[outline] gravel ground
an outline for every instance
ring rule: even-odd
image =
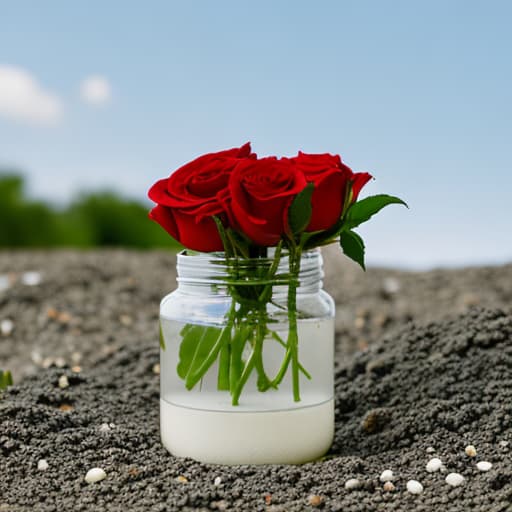
[[[105,251],[101,252],[0,252],[0,328],[0,367],[12,368],[16,384],[0,400],[0,511],[51,510],[228,510],[277,512],[309,510],[383,511],[509,511],[512,507],[512,266],[410,273],[372,268],[365,275],[337,254],[328,250],[325,285],[337,301],[336,439],[325,461],[297,466],[212,466],[172,457],[160,446],[158,428],[158,374],[154,372],[158,357],[157,320],[159,298],[174,287],[174,257],[166,252]],[[88,485],[83,478],[91,467],[102,467],[108,475],[103,481]],[[395,471],[394,490],[385,491],[378,477],[385,468]],[[444,482],[448,472],[462,473],[465,484],[453,488]],[[408,479],[420,480],[425,490],[416,496],[405,490]],[[431,457],[443,460],[442,472],[428,473],[424,467]],[[494,464],[488,472],[479,472],[475,463],[486,460]],[[345,482],[352,477],[359,480],[360,488],[346,491]],[[476,446],[476,458],[464,454],[467,444]],[[37,469],[39,459],[47,460],[47,470]],[[67,376],[69,387],[58,387],[63,375]]]

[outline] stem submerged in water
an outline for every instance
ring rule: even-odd
[[[231,298],[231,304],[224,328],[193,325],[185,326],[180,351],[180,359],[178,372],[185,381],[186,388],[190,390],[201,380],[216,361],[218,365],[217,390],[230,392],[233,405],[238,405],[242,391],[253,373],[257,373],[257,389],[261,392],[278,387],[291,367],[291,373],[294,401],[300,401],[299,372],[303,373],[308,379],[312,378],[299,362],[298,352],[297,292],[302,247],[294,245],[289,248],[289,272],[278,273],[283,242],[279,242],[276,248],[273,260],[269,261],[264,253],[257,251],[252,254],[253,260],[238,256],[233,246],[226,258],[227,277],[225,285]],[[288,336],[286,342],[279,336],[278,332],[268,328],[269,320],[267,308],[273,302],[272,298],[274,286],[287,286],[287,308],[280,306],[283,310],[287,310],[288,324]],[[270,339],[276,340],[286,351],[277,375],[271,380],[266,373],[264,358],[264,344]],[[244,351],[249,348],[251,353],[244,359]],[[193,328],[200,333],[189,332]]]
[[[298,279],[300,268],[301,251],[297,246],[290,250],[289,259],[289,271],[291,278],[288,287],[287,305],[288,309],[288,319],[289,327],[287,343],[291,361],[292,369],[292,384],[294,401],[300,401],[299,376],[298,343],[297,310],[297,293]]]

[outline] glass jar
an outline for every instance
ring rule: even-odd
[[[179,368],[184,351],[185,332],[193,332],[193,327],[219,329],[225,328],[233,300],[228,283],[230,274],[222,254],[189,254],[185,251],[177,256],[178,288],[163,299],[160,308],[161,334],[161,435],[163,444],[172,454],[208,463],[231,464],[300,463],[313,460],[325,454],[332,443],[334,432],[334,301],[322,288],[322,259],[320,250],[303,252],[296,296],[297,321],[300,400],[296,400],[292,383],[292,372],[289,367],[276,389],[259,390],[256,371],[250,375],[235,406],[229,391],[219,388],[219,360],[215,361],[193,389],[187,389]],[[285,356],[289,322],[287,294],[289,286],[282,281],[272,284],[271,295],[265,306],[268,329],[262,344],[262,362],[268,375],[278,375]],[[278,274],[286,276],[289,267],[286,255],[280,260]],[[253,348],[249,342],[243,348],[242,359],[247,361]],[[259,258],[253,260],[255,267],[273,261]],[[243,284],[250,287],[252,283],[249,277]]]

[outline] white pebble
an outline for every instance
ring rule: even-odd
[[[476,448],[472,445],[467,445],[465,449],[465,453],[470,457],[475,457],[477,453]]]
[[[499,446],[500,444],[500,447],[504,448],[508,447],[509,443],[509,442],[505,440],[501,440],[503,441],[500,441]]]
[[[454,487],[458,486],[464,483],[465,479],[461,474],[457,473],[450,473],[446,476],[445,480],[447,484]]]
[[[94,483],[103,480],[107,476],[104,470],[100,468],[91,468],[87,473],[85,477],[85,481],[90,484],[90,483]]]
[[[484,472],[489,471],[492,467],[492,463],[491,463],[487,461],[481,461],[476,464],[476,465],[479,470]]]
[[[59,368],[63,368],[65,365],[66,367],[66,362],[64,358],[60,356],[55,359],[55,365]]]
[[[380,477],[380,481],[383,482],[392,481],[394,477],[393,472],[394,471],[389,470],[385,470],[381,473]]]
[[[354,478],[347,480],[345,483],[345,489],[350,490],[356,489],[360,487],[360,485],[361,485],[359,480],[355,478]]]
[[[102,423],[99,428],[99,431],[103,433],[109,432],[111,429],[111,428],[108,423]]]
[[[63,375],[59,377],[58,383],[59,387],[63,389],[69,387],[69,383],[68,379],[66,375]]]
[[[421,483],[415,480],[409,480],[406,485],[408,492],[412,494],[419,494],[423,492],[423,487]]]
[[[426,471],[431,473],[440,470],[442,466],[442,461],[438,458],[432,458],[426,465]]]
[[[71,359],[73,363],[77,365],[81,362],[82,358],[82,354],[79,352],[73,352],[71,355]]]
[[[37,350],[33,350],[31,353],[31,359],[34,364],[38,365],[38,366],[42,364],[43,359],[41,353]]]
[[[40,284],[42,279],[41,276],[41,272],[31,271],[30,272],[26,272],[22,274],[21,279],[21,281],[24,285],[29,286],[36,286]]]
[[[7,290],[10,286],[10,280],[8,275],[2,274],[0,276],[0,291],[2,291]]]
[[[396,293],[400,290],[401,286],[399,281],[396,278],[392,277],[388,277],[384,279],[383,284],[383,288],[385,292],[391,295]]]
[[[47,470],[49,466],[48,462],[44,459],[40,459],[38,462],[37,467],[37,469],[41,471],[45,471]]]
[[[435,449],[434,448],[430,446],[430,448],[429,446],[426,450],[427,453],[434,453],[435,451]]]
[[[1,334],[5,336],[10,335],[14,328],[14,324],[13,321],[9,319],[4,319],[0,324],[0,330]]]
[[[219,476],[215,478],[214,483],[215,486],[219,486],[221,484],[222,480],[223,479]]]

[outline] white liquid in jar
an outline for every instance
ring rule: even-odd
[[[325,454],[332,444],[334,432],[334,402],[332,399],[319,405],[281,411],[263,412],[224,412],[193,409],[173,405],[161,399],[161,436],[163,444],[173,455],[192,458],[205,463],[228,464],[296,464],[311,461]]]

